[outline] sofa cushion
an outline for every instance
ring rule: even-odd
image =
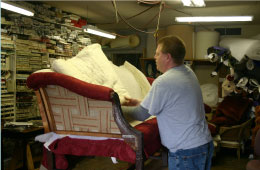
[[[74,77],[83,81],[112,88],[112,89],[118,93],[121,102],[125,101],[124,100],[124,96],[130,96],[126,90],[123,86],[120,80],[114,70],[109,61],[103,52],[99,44],[93,44],[86,47],[81,51],[74,57],[70,59],[66,60],[60,59],[55,60],[52,65],[52,69],[56,72],[65,74]]]
[[[126,60],[124,64],[124,65],[126,69],[128,69],[133,74],[141,89],[142,96],[142,100],[145,97],[149,90],[150,90],[151,86],[145,75],[139,70],[134,66],[128,62]]]
[[[135,99],[139,99],[139,100],[143,99],[142,96],[141,88],[139,84],[136,80],[134,75],[133,75],[131,71],[128,70],[125,66],[126,65],[117,66],[112,63],[111,63],[117,75],[122,83],[123,86],[127,91],[130,97]]]

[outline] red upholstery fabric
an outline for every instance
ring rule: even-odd
[[[159,132],[157,121],[157,119],[155,118],[148,120],[136,126],[135,127],[135,128],[143,133],[144,141],[144,150],[147,157],[148,157],[153,154],[160,149],[161,145],[160,137]]]
[[[221,116],[213,118],[210,122],[218,126],[230,126],[238,124],[233,120],[227,117],[223,116]]]
[[[206,113],[211,113],[212,110],[210,106],[204,103],[205,114]]]
[[[134,150],[126,143],[122,140],[106,139],[108,140],[97,140],[77,139],[73,139],[69,137],[64,137],[53,142],[49,147],[56,157],[55,161],[57,169],[65,169],[68,167],[68,163],[66,159],[65,155],[88,156],[96,156],[115,157],[121,160],[126,162],[135,163],[136,156]],[[146,157],[153,154],[161,148],[161,144],[160,139],[158,127],[156,118],[153,118],[142,123],[136,126],[135,128],[143,133],[144,139],[144,150]],[[42,164],[47,168],[46,156],[46,152],[43,157]]]
[[[155,79],[150,77],[147,77],[147,79],[151,85],[152,85],[152,84]]]
[[[246,170],[260,170],[260,160],[252,160],[248,162],[246,166]]]
[[[208,127],[210,131],[212,136],[215,136],[218,132],[218,130],[215,124],[208,122]]]
[[[100,100],[111,101],[111,94],[113,91],[113,89],[103,86],[93,84],[85,82],[80,80],[60,73],[52,72],[45,72],[41,73],[35,73],[30,75],[27,80],[27,86],[35,90],[39,89],[40,87],[44,87],[48,85],[58,85],[78,94],[89,98]]]
[[[120,140],[109,139],[105,140],[95,140],[79,139],[75,139],[68,137],[64,137],[64,138],[54,141],[49,147],[54,154],[55,154],[56,158],[55,160],[57,169],[66,169],[68,166],[67,159],[66,161],[65,155],[86,156],[98,156],[111,157],[115,157],[123,161],[125,161],[133,163],[135,162],[135,153],[133,149],[127,144],[124,141]],[[57,154],[59,157],[56,156]]]
[[[217,108],[217,111],[216,109],[217,114],[220,113],[224,114],[225,116],[230,118],[238,122],[243,118],[245,112],[248,108],[249,104],[250,106],[250,102],[248,99],[238,96],[228,96],[224,98],[224,99]]]
[[[211,122],[217,125],[224,125],[229,126],[238,124],[245,121],[246,115],[246,113],[251,103],[249,99],[241,97],[242,96],[228,96],[224,98],[224,99],[219,105],[216,110],[216,116],[209,122]]]

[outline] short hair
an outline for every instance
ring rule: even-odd
[[[176,64],[182,64],[186,53],[185,46],[183,42],[180,38],[176,37],[177,36],[169,35],[171,36],[166,36],[159,39],[158,44],[159,45],[160,43],[161,47],[161,52],[166,54],[167,53],[171,54],[171,55],[173,59]]]

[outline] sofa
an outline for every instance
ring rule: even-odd
[[[152,117],[144,122],[131,120],[123,113],[132,108],[122,108],[121,104],[124,100],[125,96],[142,100],[149,90],[153,79],[147,78],[135,67],[126,61],[123,66],[115,66],[109,61],[103,53],[100,44],[93,44],[85,48],[76,56],[68,60],[58,59],[53,62],[51,69],[38,71],[30,75],[27,80],[27,86],[35,91],[42,120],[45,133],[44,135],[36,137],[36,140],[43,142],[46,149],[42,163],[47,169],[67,169],[69,166],[65,155],[90,156],[103,156],[128,162],[135,166],[137,170],[144,170],[144,161],[162,148],[156,118]],[[162,156],[167,159],[167,156]]]

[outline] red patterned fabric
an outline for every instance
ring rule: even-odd
[[[99,100],[111,101],[111,94],[113,91],[113,89],[103,86],[93,84],[85,82],[80,80],[60,73],[52,72],[41,72],[39,73],[35,73],[30,75],[27,80],[27,86],[35,90],[39,89],[41,87],[45,87],[48,85],[58,85],[67,89],[73,92],[86,97]]]
[[[126,143],[122,140],[106,139],[108,140],[95,140],[79,139],[75,139],[68,137],[64,137],[53,142],[49,147],[55,155],[55,161],[57,169],[65,169],[68,167],[68,163],[66,159],[65,155],[90,156],[96,156],[115,157],[123,161],[134,163],[136,158],[135,151]],[[144,151],[147,158],[150,155],[152,155],[161,148],[161,145],[159,132],[156,118],[153,118],[142,123],[136,126],[135,128],[143,133],[144,139]],[[46,152],[43,157],[42,164],[47,168],[46,156]]]

